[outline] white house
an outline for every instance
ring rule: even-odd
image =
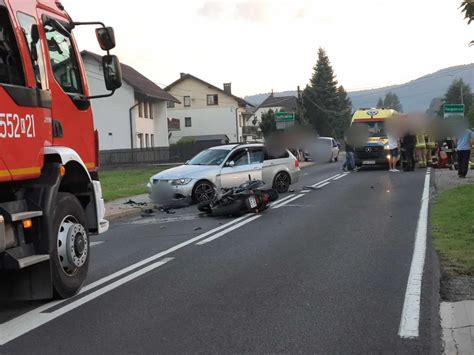
[[[254,115],[256,120],[260,123],[263,114],[271,110],[275,112],[283,111],[283,110],[291,112],[297,112],[297,108],[298,106],[297,101],[297,97],[293,96],[282,96],[278,97],[273,95],[273,93],[259,105],[255,111]]]
[[[230,142],[242,142],[258,132],[255,125],[249,126],[249,118],[253,116],[246,108],[253,105],[232,94],[230,82],[223,85],[223,90],[190,74],[181,73],[180,78],[164,89],[182,102],[177,103],[170,100],[168,104],[168,114],[171,120],[179,120],[180,130],[171,132],[170,143],[175,143],[184,137],[191,139],[198,136],[201,141],[207,136],[211,138],[227,136]]]
[[[169,147],[168,134],[168,125],[167,102],[180,103],[177,99],[162,89],[150,80],[128,65],[122,64],[123,85],[112,97],[92,100],[92,107],[94,115],[94,123],[99,132],[100,151],[126,149],[142,149],[158,147]],[[97,95],[107,93],[105,86],[101,62],[101,56],[88,51],[81,52],[85,67],[91,95]]]

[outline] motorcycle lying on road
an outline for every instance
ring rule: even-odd
[[[259,189],[266,184],[260,180],[251,180],[250,177],[248,181],[236,188],[228,189],[218,196],[216,192],[216,198],[199,203],[198,210],[212,216],[239,216],[246,213],[258,213],[268,208],[270,203],[277,200],[279,196],[277,191],[272,189],[264,190]]]

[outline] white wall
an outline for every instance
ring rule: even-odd
[[[224,108],[202,109],[168,111],[170,118],[175,118],[180,120],[180,124],[181,130],[172,132],[170,143],[175,143],[185,136],[211,135],[216,134],[223,134],[227,135],[231,142],[237,142],[236,112],[235,114],[236,107],[222,107]],[[191,117],[192,127],[185,127],[185,117]],[[239,137],[241,134],[241,127],[239,127]]]
[[[99,131],[100,150],[127,149],[131,147],[130,138],[130,131],[129,108],[135,104],[133,88],[124,82],[122,87],[116,91],[112,97],[92,100],[92,106],[94,117],[95,128]],[[104,94],[108,92],[105,87],[101,66],[95,60],[85,57],[84,61],[91,95],[95,95]]]
[[[232,143],[242,139],[241,117],[241,113],[243,109],[238,107],[238,102],[233,98],[219,91],[213,89],[197,81],[191,79],[187,79],[179,83],[172,88],[169,93],[180,100],[182,104],[175,104],[175,108],[168,108],[168,117],[179,119],[181,130],[173,132],[169,143],[175,143],[185,136],[189,136],[221,134],[226,134]],[[218,94],[218,105],[212,106],[207,106],[207,95],[213,95]],[[184,96],[191,96],[191,107],[184,107]],[[185,127],[185,117],[191,117],[192,127]]]
[[[130,123],[129,109],[136,104],[135,98],[134,89],[124,81],[122,87],[116,91],[112,97],[92,100],[92,106],[94,117],[94,123],[99,132],[100,144],[100,150],[131,149]],[[149,134],[149,141],[151,145],[151,134],[154,134],[154,147],[169,147],[167,120],[168,115],[165,101],[154,101],[153,106],[154,119],[138,117],[139,110],[136,106],[132,111],[132,126],[134,141],[134,148],[140,148],[137,133],[143,133],[144,145],[145,143],[145,134]],[[107,93],[105,86],[101,65],[91,58],[86,57],[84,60],[91,95],[103,94]]]

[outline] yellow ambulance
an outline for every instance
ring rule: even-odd
[[[392,109],[381,109],[369,108],[367,109],[359,109],[353,114],[351,126],[360,125],[364,125],[368,133],[368,138],[365,144],[355,147],[355,164],[359,167],[366,167],[382,165],[388,165],[388,157],[390,153],[388,145],[388,140],[386,130],[386,121],[400,113]]]

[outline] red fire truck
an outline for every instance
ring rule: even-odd
[[[98,22],[73,22],[58,0],[0,0],[0,299],[43,299],[55,296],[65,298],[76,294],[85,282],[89,263],[90,236],[108,230],[108,223],[104,218],[105,210],[98,173],[99,157],[98,135],[94,128],[91,99],[109,96],[122,85],[119,60],[108,52],[116,46],[113,29]],[[83,64],[73,34],[75,27],[84,25],[94,26],[99,45],[107,53],[102,59],[106,95],[90,96]]]

